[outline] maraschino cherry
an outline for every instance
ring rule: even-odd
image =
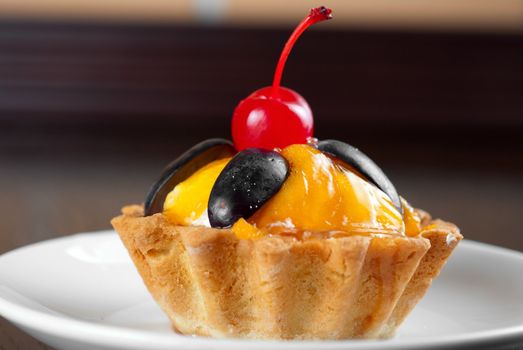
[[[240,102],[234,112],[232,120],[232,137],[237,150],[254,147],[268,149],[281,148],[293,144],[306,143],[308,138],[312,137],[313,131],[313,118],[311,109],[305,99],[295,91],[280,86],[282,74],[288,56],[294,44],[303,32],[310,26],[315,23],[332,18],[331,10],[322,6],[311,9],[309,14],[299,24],[291,35],[284,47],[277,65],[272,86],[265,87],[256,91]]]

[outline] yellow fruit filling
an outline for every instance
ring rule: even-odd
[[[179,184],[168,194],[164,203],[164,209],[163,214],[173,223],[177,225],[187,226],[194,225],[208,225],[207,212],[207,205],[213,185],[219,175],[231,158],[224,158],[210,163],[199,169],[187,179]]]
[[[321,234],[338,235],[361,234],[402,234],[410,236],[417,235],[420,231],[420,219],[409,204],[402,199],[404,213],[402,217],[387,195],[364,179],[345,164],[308,145],[296,144],[285,148],[279,152],[289,163],[289,175],[278,192],[250,217],[240,219],[231,228],[239,238],[246,239],[259,238],[269,234],[297,235],[301,237]],[[167,197],[164,206],[164,213],[173,223],[181,225],[209,225],[206,214],[209,197],[212,187],[218,176],[231,158],[227,158],[210,163],[196,172],[189,178],[177,185]]]

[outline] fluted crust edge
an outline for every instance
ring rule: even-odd
[[[425,293],[462,237],[455,225],[438,220],[434,221],[423,211],[424,231],[417,237],[387,235],[342,237],[299,241],[291,237],[269,236],[255,240],[238,239],[231,230],[200,227],[174,226],[161,214],[145,217],[141,206],[130,206],[123,209],[124,214],[113,219],[112,224],[120,236],[148,289],[170,319],[175,329],[181,333],[217,337],[231,337],[265,339],[337,339],[390,337]]]

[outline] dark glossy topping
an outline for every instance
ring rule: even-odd
[[[176,185],[186,179],[199,169],[209,163],[215,160],[233,156],[236,152],[231,142],[224,139],[216,138],[214,139],[209,139],[199,143],[191,148],[168,165],[157,182],[153,184],[146,198],[144,212],[146,216],[152,215],[163,211],[163,205],[167,195]]]
[[[351,166],[368,180],[389,196],[393,204],[400,213],[403,214],[403,210],[400,198],[394,186],[381,169],[367,156],[356,148],[343,142],[335,140],[323,140],[318,143],[317,148],[323,152],[332,155]]]
[[[288,163],[279,153],[256,148],[249,148],[240,152],[227,164],[217,179],[211,192],[208,205],[208,215],[211,226],[222,228],[231,226],[240,218],[248,218],[280,189],[288,175],[289,169]]]

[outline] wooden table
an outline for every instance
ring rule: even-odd
[[[0,200],[0,210],[2,217],[0,224],[0,253],[31,243],[78,232],[105,229],[110,228],[109,219],[118,213],[122,203],[138,203],[143,201],[143,195],[163,164],[144,164],[138,172],[124,165],[125,161],[114,167],[109,162],[102,160],[88,165],[77,159],[61,160],[25,158],[0,160],[2,167],[0,174],[0,190],[3,194]],[[52,349],[35,340],[0,317],[0,350],[20,349],[24,350],[39,349]]]

